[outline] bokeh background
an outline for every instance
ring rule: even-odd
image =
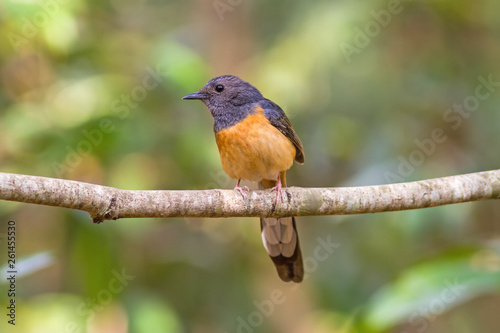
[[[202,103],[183,101],[181,97],[202,87],[213,76],[231,73],[250,81],[286,111],[305,148],[306,164],[292,167],[288,177],[291,185],[309,187],[356,186],[418,180],[499,168],[500,118],[500,14],[497,1],[318,1],[308,2],[239,0],[156,1],[5,0],[0,3],[0,171],[69,179],[122,188],[146,190],[232,188],[235,184],[223,173],[213,135],[211,116]],[[29,332],[406,332],[497,332],[500,324],[500,208],[498,202],[488,201],[411,211],[365,215],[298,218],[298,225],[308,276],[300,286],[281,283],[261,243],[258,219],[128,219],[94,225],[85,212],[0,201],[2,268],[6,261],[6,232],[9,219],[17,223],[17,320],[15,328],[6,324],[6,282],[2,277],[2,331]]]

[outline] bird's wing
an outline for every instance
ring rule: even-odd
[[[295,161],[300,164],[304,164],[305,158],[303,148],[303,146],[297,134],[293,129],[289,120],[284,112],[278,105],[273,102],[266,99],[258,103],[264,110],[264,114],[271,124],[275,127],[291,141],[295,145],[296,149]]]

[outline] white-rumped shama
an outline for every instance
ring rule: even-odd
[[[285,113],[278,105],[263,97],[259,90],[247,82],[233,75],[223,75],[212,79],[199,91],[183,97],[183,99],[200,99],[209,109],[214,119],[214,132],[224,171],[232,178],[238,180],[235,189],[245,197],[243,190],[249,187],[239,187],[241,179],[258,182],[261,189],[270,188],[277,191],[276,204],[283,195],[281,186],[286,186],[286,172],[292,165],[294,160],[300,164],[304,164],[304,154],[302,144]],[[302,258],[294,217],[260,218],[263,243],[276,268],[280,278],[284,281],[302,282],[304,274]]]

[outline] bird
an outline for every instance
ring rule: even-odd
[[[270,189],[276,191],[276,206],[280,199],[284,200],[282,188],[286,186],[286,171],[296,162],[303,165],[305,158],[303,145],[283,110],[275,103],[264,97],[259,90],[249,83],[234,75],[222,75],[209,80],[199,91],[183,96],[184,100],[201,100],[209,110],[214,120],[213,129],[223,168],[227,175],[237,181],[234,190],[239,192],[245,199],[248,186],[239,186],[242,179],[258,183],[259,189]],[[285,282],[301,282],[304,277],[303,261],[296,226],[295,217],[283,217],[279,218],[260,218],[261,234],[264,246],[275,266],[279,276]]]

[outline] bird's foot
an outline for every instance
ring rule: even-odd
[[[282,186],[280,178],[280,176],[278,176],[278,178],[276,186],[272,187],[271,190],[272,191],[277,191],[276,200],[276,206],[278,205],[280,197],[281,197],[282,201],[284,201],[283,191],[282,190]]]
[[[245,197],[248,195],[243,192],[244,190],[249,191],[249,188],[246,186],[240,187],[239,185],[241,180],[238,180],[237,184],[234,188],[235,191],[239,191],[243,198],[247,198]]]

